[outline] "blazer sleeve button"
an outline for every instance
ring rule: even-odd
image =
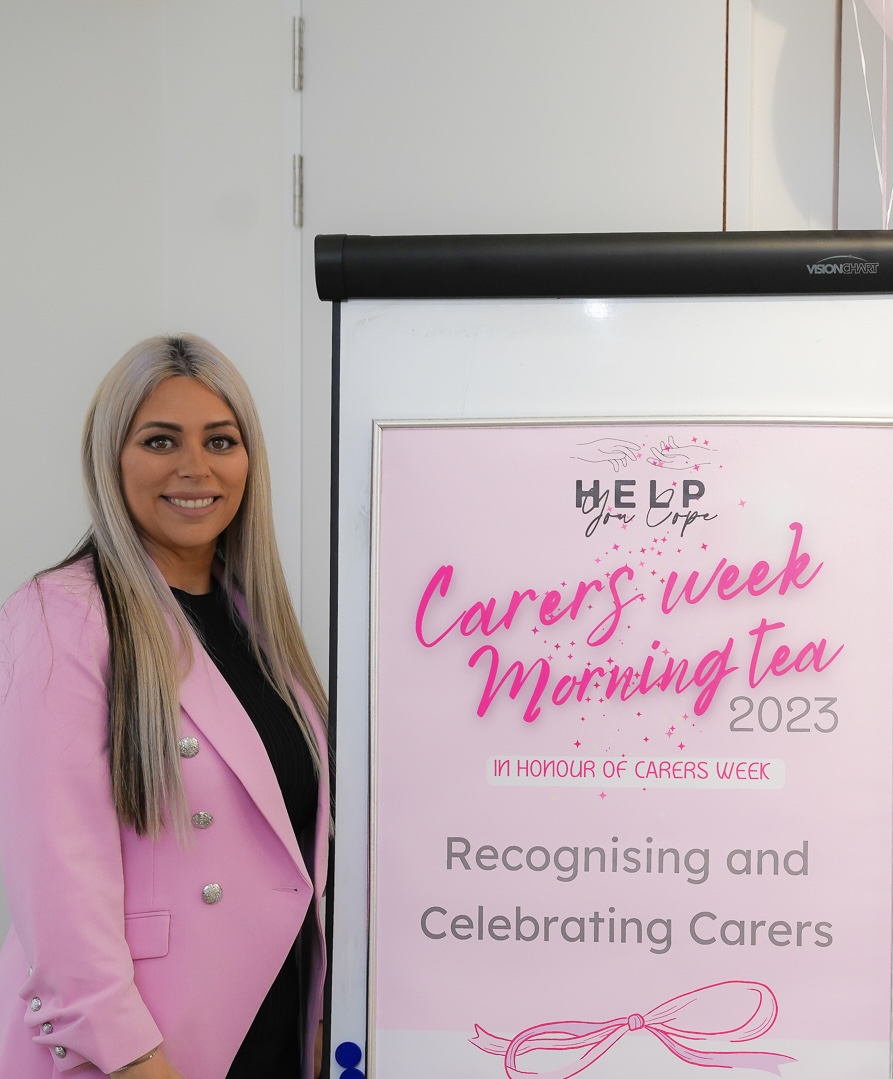
[[[50,1035],[53,1031],[53,1023],[48,1022],[41,1025],[41,1032],[45,1035]]]
[[[68,1054],[65,1048],[60,1046],[56,1046],[53,1051],[56,1057],[62,1059]]]
[[[42,1006],[42,1000],[36,996],[30,1000],[29,1006],[30,1010],[36,1012],[40,1010]]]
[[[178,741],[178,747],[180,756],[184,758],[191,758],[197,755],[199,751],[199,742],[197,738],[193,737],[184,737]]]
[[[205,886],[202,890],[202,898],[204,902],[210,905],[218,903],[222,897],[223,891],[221,886],[216,883],[212,883]]]

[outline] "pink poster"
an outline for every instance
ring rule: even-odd
[[[372,638],[373,826],[369,1060],[381,1078],[699,1076],[698,1067],[816,1079],[889,1079],[891,1011],[891,698],[893,662],[889,429],[857,425],[643,421],[612,425],[379,425],[374,485]]]

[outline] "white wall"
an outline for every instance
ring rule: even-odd
[[[864,0],[858,0],[855,6],[848,0],[843,6],[843,30],[841,86],[841,126],[840,225],[844,228],[884,228],[886,220],[886,209],[893,180],[893,154],[889,145],[887,155],[887,195],[882,199],[877,158],[883,162],[883,51],[886,44],[888,68],[888,85],[887,110],[893,105],[893,47],[882,31],[880,23],[871,15]],[[887,20],[893,34],[893,4],[889,4]],[[857,29],[857,14],[861,40],[861,51]]]
[[[0,215],[0,266],[4,335],[0,421],[5,432],[6,464],[0,475],[5,521],[0,590],[4,596],[35,570],[60,558],[72,547],[87,524],[81,497],[77,446],[83,416],[97,378],[125,348],[161,324],[163,281],[162,234],[163,116],[158,106],[162,81],[156,58],[161,52],[162,21],[153,7],[99,0],[81,4],[37,0],[29,4],[0,4],[0,98],[3,119]]]
[[[298,12],[297,0],[262,5],[230,0],[32,0],[27,4],[0,3],[0,99],[3,167],[0,171],[0,274],[4,333],[0,411],[6,462],[0,474],[4,521],[0,592],[3,598],[36,570],[61,559],[74,545],[88,524],[82,504],[78,446],[84,413],[99,378],[131,344],[153,333],[189,330],[209,336],[240,365],[255,392],[270,444],[280,539],[287,571],[298,596],[300,556],[300,232],[292,225],[291,156],[300,146],[300,98],[291,87],[292,16]],[[6,919],[0,902],[0,930]]]
[[[4,335],[2,417],[8,454],[16,453],[0,477],[5,504],[9,507],[0,582],[3,597],[35,570],[64,556],[86,526],[81,497],[77,447],[83,415],[98,379],[126,348],[148,334],[189,329],[210,337],[240,365],[256,393],[271,444],[279,526],[287,567],[296,586],[299,571],[300,233],[291,222],[291,153],[300,147],[300,98],[291,88],[291,19],[298,1],[258,5],[239,0],[78,0],[33,0],[27,4],[0,4],[0,95],[3,123],[0,223]]]
[[[837,0],[731,0],[730,95],[729,230],[832,229],[834,210],[835,89]]]

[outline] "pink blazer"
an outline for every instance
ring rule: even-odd
[[[77,1068],[78,1079],[105,1075],[164,1043],[165,1053],[186,1079],[222,1079],[306,916],[312,920],[315,954],[307,1020],[310,1047],[321,1012],[324,961],[318,908],[327,869],[328,771],[321,773],[315,846],[306,866],[295,839],[269,759],[251,721],[217,669],[196,640],[194,665],[181,686],[181,738],[182,765],[190,812],[213,814],[211,826],[195,829],[187,846],[166,832],[158,842],[139,837],[117,821],[109,794],[105,674],[108,649],[103,607],[89,564],[82,562],[25,585],[0,612],[0,855],[13,924],[0,957],[0,1075],[14,1079],[49,1079]],[[324,748],[323,725],[300,688],[299,698]],[[312,1053],[305,1053],[303,1076],[311,1074]]]

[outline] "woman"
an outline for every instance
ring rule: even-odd
[[[128,1079],[260,1079],[313,1075],[324,967],[318,909],[327,863],[328,803],[323,692],[293,615],[273,537],[266,458],[255,408],[243,381],[227,359],[200,337],[154,338],[133,348],[103,380],[87,416],[82,459],[93,526],[81,548],[62,565],[38,575],[7,602],[0,617],[0,852],[13,923],[0,960],[0,1074],[21,1079],[125,1074]]]

